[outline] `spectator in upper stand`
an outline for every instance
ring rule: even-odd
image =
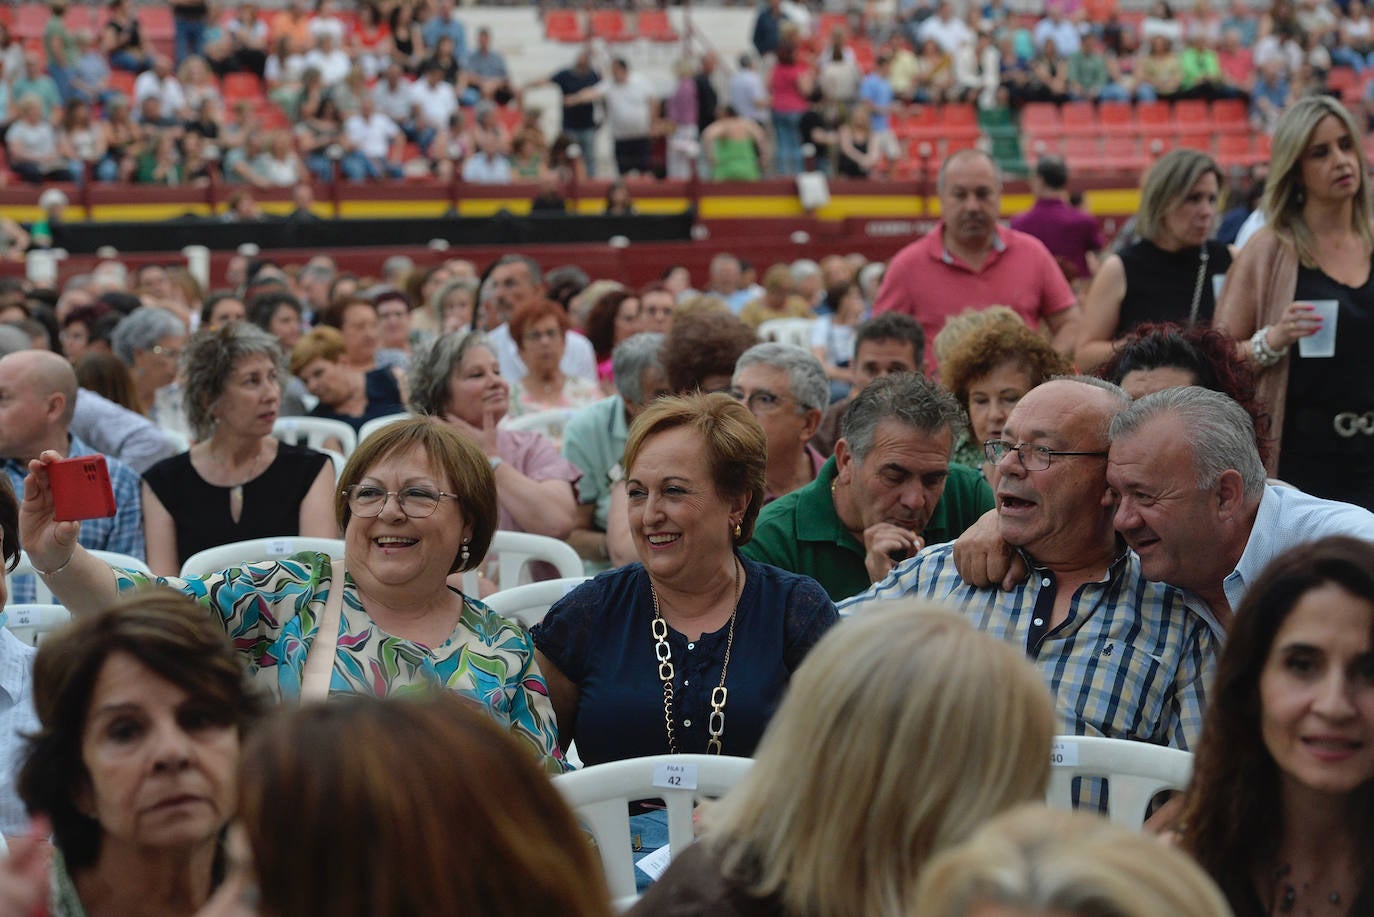
[[[442,38],[452,39],[454,56],[460,65],[465,65],[467,53],[466,28],[457,15],[454,0],[436,0],[435,7],[429,18],[425,21],[421,31],[425,46],[429,48],[437,48]]]
[[[174,28],[174,52],[175,60],[178,64],[189,55],[202,55],[205,38],[210,16],[210,3],[205,0],[171,0]]]
[[[264,177],[270,186],[282,188],[292,187],[307,177],[305,167],[294,148],[291,135],[285,129],[271,133],[266,149],[254,160],[253,166],[255,171]]]
[[[771,112],[775,150],[775,174],[780,177],[793,176],[803,170],[802,139],[800,131],[801,119],[810,108],[809,99],[814,88],[814,76],[810,67],[800,59],[795,41],[788,39],[777,48],[777,59],[770,74]]]
[[[11,123],[5,136],[10,168],[24,180],[36,184],[48,181],[71,181],[72,177],[68,165],[58,150],[57,135],[52,123],[43,117],[41,102],[31,94],[19,98],[17,109],[19,117]]]
[[[308,16],[307,29],[311,41],[317,45],[321,44],[326,38],[332,39],[336,45],[343,46],[346,29],[343,20],[339,17],[336,0],[315,0],[315,10]]]
[[[90,103],[73,98],[65,106],[58,139],[59,152],[69,162],[69,168],[74,180],[80,183],[88,176],[98,178],[98,171],[107,151],[104,135],[99,125],[93,123]]]
[[[667,121],[672,125],[672,133],[667,142],[666,176],[671,180],[688,179],[692,174],[700,132],[698,126],[697,90],[694,74],[694,65],[689,57],[683,56],[674,63],[673,69],[676,80],[674,91],[666,101],[664,113]]]
[[[1190,98],[1216,99],[1242,97],[1244,93],[1228,85],[1220,66],[1219,54],[1208,41],[1204,32],[1197,26],[1190,28],[1187,45],[1180,54],[1180,63],[1182,71],[1182,92]]]
[[[1166,35],[1156,34],[1149,39],[1148,52],[1141,57],[1136,68],[1138,98],[1143,101],[1172,100],[1182,97],[1182,86],[1183,72],[1180,58],[1174,46]]]
[[[453,85],[461,92],[465,85],[465,81],[460,85],[461,68],[452,39],[445,34],[439,38],[437,44],[430,46],[433,52],[421,65],[422,71],[432,63],[440,67],[442,71],[444,81]]]
[[[1077,100],[1122,102],[1130,100],[1131,94],[1128,81],[1123,79],[1116,57],[1108,53],[1100,35],[1090,31],[1082,40],[1079,52],[1068,57],[1067,86],[1070,97]]]
[[[1175,16],[1174,12],[1167,0],[1155,0],[1141,26],[1140,39],[1142,45],[1149,46],[1157,35],[1168,40],[1170,47],[1177,48],[1183,44],[1183,22]]]
[[[1221,20],[1221,28],[1223,36],[1228,31],[1236,31],[1239,44],[1248,48],[1254,46],[1259,36],[1260,18],[1246,0],[1232,0],[1227,15]]]
[[[17,111],[18,102],[28,95],[34,96],[40,102],[41,118],[50,119],[54,111],[61,107],[63,100],[57,84],[45,71],[42,57],[39,52],[31,50],[25,53],[22,73],[11,82],[10,87],[11,109]]]
[[[144,101],[151,97],[158,98],[160,105],[160,113],[164,116],[171,116],[186,109],[186,96],[177,77],[174,73],[171,59],[163,55],[155,53],[152,57],[152,67],[142,73],[136,78],[133,89],[133,106],[135,110],[142,111]]]
[[[77,53],[70,72],[71,97],[93,104],[102,103],[110,96],[110,68],[105,53],[96,44],[94,34],[87,30],[79,30],[74,34]]]
[[[1251,105],[1250,114],[1252,126],[1259,130],[1272,133],[1280,115],[1292,97],[1289,80],[1283,75],[1282,65],[1279,59],[1272,57],[1258,66],[1256,79],[1253,86],[1250,99]]]
[[[967,25],[954,14],[952,4],[947,0],[941,0],[935,14],[924,21],[917,32],[917,43],[923,43],[927,40],[935,40],[947,54],[953,55],[962,44],[973,42],[974,35]]]
[[[1059,52],[1055,42],[1052,38],[1047,38],[1030,64],[1030,78],[1020,96],[1021,101],[1062,103],[1069,100],[1068,87],[1068,62]]]
[[[1039,48],[1043,48],[1046,42],[1052,40],[1060,53],[1066,57],[1071,56],[1079,50],[1081,42],[1079,30],[1076,24],[1065,15],[1062,0],[1052,0],[1047,7],[1047,15],[1036,24],[1033,35],[1034,44]]]
[[[624,176],[650,173],[650,136],[657,100],[652,85],[639,74],[631,73],[624,57],[615,57],[611,64],[611,80],[599,82],[593,91],[604,101],[607,122],[613,142],[614,155],[618,174]]]
[[[1096,271],[1098,253],[1106,247],[1106,241],[1096,220],[1087,213],[1071,204],[1067,187],[1069,175],[1066,163],[1059,156],[1044,156],[1039,159],[1030,178],[1030,185],[1036,201],[1032,208],[1011,221],[1011,227],[1040,239],[1054,256],[1071,282],[1089,279]]]
[[[754,58],[747,52],[740,55],[736,72],[731,76],[727,95],[730,107],[734,109],[738,115],[761,125],[766,122],[768,97],[766,88],[755,66]]]
[[[244,72],[253,73],[261,79],[264,75],[270,30],[267,21],[260,16],[257,4],[245,1],[234,8],[232,16],[225,24],[225,35],[226,55],[221,59],[220,72]]]
[[[477,48],[468,55],[464,65],[481,98],[493,100],[498,104],[507,104],[512,98],[512,94],[509,71],[504,56],[491,49],[491,30],[484,25],[478,32]]]
[[[500,152],[497,139],[492,134],[484,133],[478,136],[478,148],[464,160],[462,168],[462,181],[477,184],[508,184],[512,179],[509,161]]]
[[[963,45],[954,57],[953,65],[954,83],[951,89],[953,99],[967,103],[971,102],[986,110],[998,106],[998,91],[1000,84],[1000,56],[990,31],[981,28],[976,34],[975,42]]]
[[[388,117],[399,126],[405,127],[411,120],[413,108],[413,95],[410,82],[406,77],[403,69],[399,63],[392,61],[387,64],[382,75],[371,88],[371,95],[374,102],[376,111]]]
[[[719,104],[719,94],[716,84],[716,71],[717,61],[715,53],[707,50],[701,57],[698,69],[694,76],[694,82],[696,89],[697,111],[697,123],[699,131],[705,130],[716,120]]]
[[[428,155],[436,135],[447,130],[451,117],[460,110],[455,87],[443,81],[443,71],[441,66],[431,63],[426,65],[422,78],[411,84],[410,91],[414,114],[413,134],[412,138],[421,151]]]
[[[217,80],[204,59],[198,56],[191,56],[182,61],[177,76],[184,98],[183,108],[175,112],[179,117],[188,120],[201,108],[207,99],[214,99],[217,103],[221,101]]]
[[[306,66],[318,70],[326,86],[332,86],[344,80],[353,64],[347,52],[339,44],[330,32],[321,34],[317,46],[306,52],[304,56]]]
[[[364,95],[360,100],[360,109],[345,121],[345,154],[340,164],[345,177],[355,182],[368,179],[399,178],[402,174],[400,164],[403,157],[405,138],[400,128],[390,117],[377,110],[372,96]]]
[[[1223,33],[1220,47],[1217,52],[1219,66],[1226,84],[1242,93],[1244,97],[1248,97],[1253,87],[1256,76],[1252,48],[1242,44],[1241,32],[1228,28]]]
[[[596,133],[594,93],[589,91],[601,81],[601,76],[591,67],[590,52],[584,49],[578,53],[572,66],[561,69],[547,79],[530,84],[532,86],[551,84],[557,85],[563,96],[562,115],[562,132],[570,135],[581,149],[588,175],[595,176],[595,139]]]
[[[77,44],[74,36],[65,26],[64,17],[68,5],[67,0],[49,0],[50,13],[42,34],[42,43],[47,59],[47,72],[55,82],[64,101],[72,96],[71,69],[75,65],[77,56]]]
[[[782,11],[782,0],[767,0],[766,4],[760,7],[756,17],[752,35],[752,45],[761,58],[775,53],[781,41],[781,31],[786,18]]]
[[[101,49],[107,54],[111,67],[117,70],[139,73],[149,65],[149,54],[143,42],[137,17],[130,8],[129,0],[111,0],[107,8],[107,18],[101,32]]]
[[[859,98],[870,106],[870,126],[873,150],[893,162],[900,157],[900,147],[892,130],[890,116],[892,112],[895,95],[890,79],[891,58],[880,52],[875,61],[875,67],[861,82],[858,94]]]

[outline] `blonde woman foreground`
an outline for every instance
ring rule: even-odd
[[[740,786],[708,813],[706,838],[682,854],[630,913],[634,915],[865,915],[906,915],[915,904],[917,878],[924,863],[936,853],[963,840],[997,812],[1044,795],[1054,723],[1051,699],[1036,673],[1017,651],[974,630],[961,616],[921,602],[899,602],[842,623],[818,643],[797,673],[757,752],[755,765]]]
[[[937,856],[922,875],[914,917],[1098,917],[1229,917],[1232,913],[1217,887],[1189,857],[1152,837],[1128,831],[1092,814],[1057,811],[1034,805],[1021,807],[992,819],[966,842]]]

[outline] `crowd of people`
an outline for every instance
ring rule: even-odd
[[[1202,151],[1175,150],[1148,170],[1135,220],[1112,242],[1070,201],[1063,161],[1037,163],[1034,208],[1003,226],[1000,170],[983,150],[958,151],[940,163],[940,223],[884,264],[836,254],[763,267],[719,251],[704,278],[676,265],[639,287],[512,252],[481,266],[454,253],[396,256],[360,277],[323,252],[296,264],[238,252],[210,291],[179,266],[105,259],[52,287],[0,279],[0,545],[9,570],[23,548],[25,574],[0,580],[0,598],[30,599],[39,580],[74,619],[34,649],[0,626],[0,831],[14,840],[0,867],[0,914],[451,912],[476,899],[493,912],[606,915],[611,909],[600,866],[548,778],[637,756],[686,753],[753,757],[748,777],[700,813],[701,838],[653,883],[646,863],[634,914],[1123,914],[1369,913],[1374,907],[1374,495],[1358,458],[1374,449],[1374,390],[1361,354],[1374,304],[1374,216],[1359,122],[1335,98],[1317,93],[1282,108],[1254,225],[1236,245],[1214,239],[1226,174]],[[1087,777],[1072,788],[1078,815],[1043,810],[1051,741],[1079,735],[1169,747],[1193,754],[1192,782],[1154,805],[1141,835],[1105,823],[1112,787]],[[510,587],[488,556],[498,532],[531,532],[571,545],[590,571],[527,630],[484,601]],[[114,514],[75,523],[60,507],[55,461],[103,454],[116,502]],[[339,539],[343,545],[201,572],[184,564],[207,546],[296,535]],[[666,813],[638,803],[628,811],[639,862],[667,841]],[[336,421],[320,450],[292,443],[278,420],[295,416]],[[806,343],[771,336],[809,321]]]
[[[10,170],[24,181],[100,181],[195,186],[214,181],[259,188],[286,187],[313,180],[367,181],[419,175],[498,184],[530,182],[551,207],[568,181],[614,168],[614,175],[751,180],[816,168],[846,178],[883,177],[908,153],[894,131],[894,119],[924,106],[950,103],[1016,109],[1028,102],[1246,99],[1255,129],[1272,131],[1280,111],[1291,101],[1325,89],[1333,67],[1347,74],[1352,102],[1374,57],[1374,26],[1362,3],[1281,0],[1261,11],[1240,0],[1228,6],[1206,3],[1178,14],[1160,0],[1142,17],[1126,15],[1116,2],[1048,3],[1040,16],[1011,11],[1004,0],[957,5],[948,0],[866,5],[839,22],[816,20],[800,5],[767,0],[755,19],[749,51],[726,64],[713,52],[681,56],[664,86],[619,56],[588,47],[545,78],[518,85],[487,26],[471,31],[452,0],[367,0],[353,8],[295,0],[276,12],[243,2],[215,12],[202,3],[175,5],[176,45],[160,49],[142,35],[130,0],[113,0],[98,32],[64,25],[67,0],[53,0],[40,49],[26,48],[0,21],[0,114]],[[555,85],[561,96],[558,128],[546,135],[539,107],[522,107],[524,89]],[[610,163],[598,162],[598,133],[609,139]],[[1362,103],[1374,114],[1374,82]]]

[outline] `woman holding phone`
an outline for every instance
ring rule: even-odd
[[[1265,463],[1268,473],[1318,496],[1374,508],[1374,477],[1361,472],[1374,458],[1374,377],[1365,344],[1374,334],[1374,230],[1361,129],[1341,103],[1328,96],[1311,96],[1294,103],[1278,118],[1262,209],[1268,224],[1242,249],[1223,289],[1214,324],[1236,341],[1239,354],[1258,368],[1258,396],[1271,417],[1278,438]],[[1322,357],[1303,350],[1300,341],[1322,330],[1335,335],[1334,349]],[[1333,300],[1334,314],[1319,315],[1313,304]]]

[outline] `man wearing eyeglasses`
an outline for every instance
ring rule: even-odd
[[[996,502],[1001,537],[1016,548],[1032,574],[1010,591],[965,585],[952,563],[952,544],[932,547],[896,567],[885,580],[863,594],[840,604],[841,613],[861,613],[866,603],[905,596],[927,598],[961,609],[979,629],[1024,648],[1056,698],[1061,733],[1113,737],[1189,749],[1199,737],[1207,685],[1216,666],[1216,632],[1206,607],[1175,587],[1146,581],[1137,556],[1116,537],[1106,475],[1109,424],[1131,401],[1120,388],[1100,380],[1079,377],[1053,380],[1031,390],[1018,403],[1003,428],[1004,440],[987,443],[986,454],[997,465]],[[1095,785],[1084,794],[1090,801],[1099,798]]]
[[[759,515],[752,538],[741,550],[746,557],[816,578],[836,602],[855,594],[884,579],[894,566],[929,545],[951,540],[993,506],[993,493],[977,470],[950,462],[955,440],[964,425],[963,410],[952,396],[918,374],[909,372],[878,378],[855,397],[846,411],[835,451],[812,483],[767,505]]]
[[[829,402],[829,383],[823,366],[817,358],[800,347],[776,343],[763,343],[749,348],[737,360],[730,393],[747,406],[763,427],[767,441],[766,491],[765,504],[814,481],[826,459],[808,443],[820,423],[822,413]]]

